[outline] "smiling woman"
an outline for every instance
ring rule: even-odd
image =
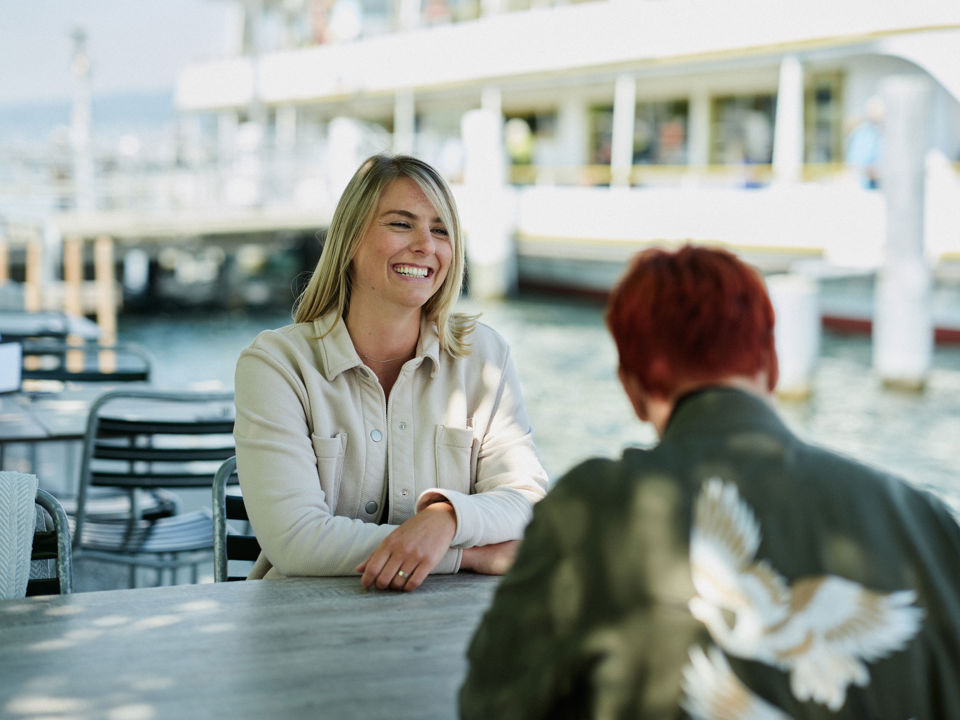
[[[334,213],[319,263],[295,310],[295,325],[261,333],[241,355],[236,368],[236,439],[239,475],[250,519],[263,550],[251,577],[360,574],[363,586],[412,591],[432,572],[505,572],[535,503],[545,495],[547,479],[537,455],[508,345],[493,329],[452,309],[461,291],[465,260],[458,213],[450,189],[434,169],[413,157],[374,156],[365,162],[350,181]]]

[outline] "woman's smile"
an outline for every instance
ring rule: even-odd
[[[393,270],[397,273],[406,278],[421,279],[429,278],[433,274],[433,270],[431,268],[409,264],[397,264],[393,266]]]

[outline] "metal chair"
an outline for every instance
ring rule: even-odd
[[[43,489],[38,489],[36,497],[37,519],[31,554],[32,570],[26,589],[26,596],[57,594],[70,594],[72,590],[72,558],[68,518],[57,498]],[[41,568],[36,578],[32,569],[37,567]]]
[[[226,460],[217,471],[214,478],[213,488],[214,556],[214,580],[218,582],[246,580],[246,575],[229,575],[229,564],[231,560],[255,562],[260,553],[261,548],[257,539],[252,533],[242,495],[227,493],[227,486],[238,484],[235,456]],[[240,533],[228,525],[228,520],[244,521],[246,530]]]
[[[129,343],[102,345],[95,341],[88,341],[72,344],[63,341],[42,339],[23,341],[23,361],[22,380],[44,380],[86,382],[147,382],[150,378],[153,361],[148,352],[139,346]]]
[[[207,508],[188,512],[142,514],[141,503],[142,496],[188,488],[210,488],[210,476],[222,461],[234,455],[232,393],[175,392],[155,390],[114,390],[101,395],[90,408],[80,469],[80,482],[73,531],[73,558],[88,558],[130,566],[130,585],[135,586],[137,567],[155,568],[160,584],[167,569],[174,583],[179,567],[192,567],[192,582],[196,582],[199,563],[208,562],[213,548],[213,520]],[[123,519],[92,515],[87,504],[93,488],[118,488],[126,493],[128,511]]]

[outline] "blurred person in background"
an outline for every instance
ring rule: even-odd
[[[461,291],[465,258],[458,214],[450,188],[432,167],[412,157],[379,155],[365,161],[347,185],[334,213],[319,262],[295,309],[295,324],[261,333],[238,357],[235,385],[237,413],[235,431],[239,477],[250,520],[262,549],[251,578],[360,574],[364,587],[412,591],[431,573],[453,573],[463,569],[499,575],[509,566],[534,504],[544,496],[548,480],[537,455],[508,345],[496,332],[475,318],[452,311]]]
[[[882,127],[885,113],[882,100],[878,97],[873,97],[867,103],[865,117],[858,122],[850,132],[847,142],[846,162],[856,173],[862,187],[866,189],[877,189],[880,185],[880,168],[882,148]]]
[[[689,245],[673,252],[653,248],[638,255],[611,296],[605,319],[618,348],[620,381],[639,418],[654,425],[660,440],[652,449],[627,449],[620,459],[590,459],[565,474],[536,508],[512,568],[502,580],[468,650],[469,672],[460,694],[461,718],[668,718],[785,720],[789,718],[960,718],[960,528],[943,502],[895,477],[798,439],[776,414],[769,396],[778,378],[773,311],[761,277],[729,252]]]

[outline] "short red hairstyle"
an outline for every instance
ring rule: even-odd
[[[621,368],[636,377],[647,391],[672,398],[689,385],[704,385],[734,376],[754,376],[759,370],[768,370],[768,390],[776,386],[778,371],[774,340],[774,313],[762,276],[731,253],[721,249],[688,245],[674,251],[652,248],[641,252],[632,259],[628,269],[611,294],[606,312],[606,322],[617,346]]]

